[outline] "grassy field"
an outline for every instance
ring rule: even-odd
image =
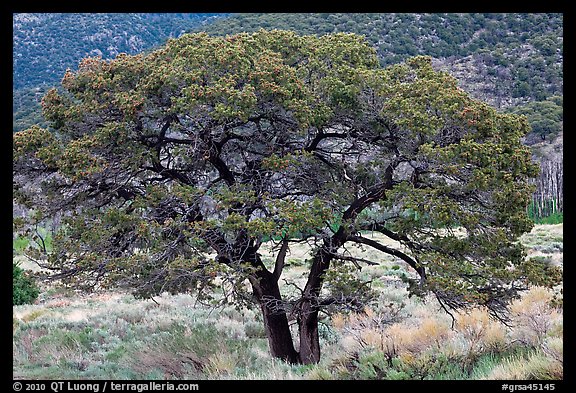
[[[361,274],[366,278],[371,278],[380,295],[363,313],[325,317],[320,324],[322,359],[318,365],[292,366],[270,358],[264,331],[258,310],[226,308],[210,309],[197,306],[193,296],[164,294],[153,301],[137,300],[128,294],[115,292],[84,294],[53,286],[44,288],[36,304],[13,307],[13,378],[18,379],[339,379],[563,379],[563,309],[551,304],[555,291],[534,287],[511,306],[512,326],[505,326],[490,319],[485,310],[477,309],[469,313],[457,315],[454,327],[449,316],[442,312],[435,301],[409,298],[399,275],[409,273],[404,263],[379,252],[350,248],[353,254],[380,261],[382,265],[363,268]],[[563,224],[537,226],[520,240],[528,247],[530,257],[540,257],[561,266],[563,262]],[[290,248],[287,275],[298,278],[306,269],[303,263],[310,249],[303,245]],[[26,269],[34,267],[20,257],[16,257]],[[273,255],[265,252],[263,257],[272,262]]]

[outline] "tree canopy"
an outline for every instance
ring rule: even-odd
[[[117,286],[131,288],[138,296],[153,296],[163,292],[198,292],[199,299],[208,301],[214,288],[224,292],[217,298],[243,305],[256,304],[261,308],[272,355],[289,361],[307,363],[319,361],[318,312],[329,307],[361,308],[370,291],[367,285],[341,285],[355,276],[345,266],[359,268],[370,261],[354,258],[344,251],[347,244],[359,244],[396,257],[414,270],[406,285],[414,295],[433,294],[446,310],[481,304],[502,318],[508,302],[531,281],[554,280],[555,269],[526,259],[518,237],[533,226],[525,211],[532,189],[527,180],[538,172],[520,138],[530,129],[526,117],[502,113],[469,97],[449,74],[433,70],[430,57],[412,57],[405,62],[382,69],[373,48],[360,36],[341,33],[322,36],[300,36],[289,31],[261,31],[214,38],[202,33],[183,36],[148,54],[118,56],[112,61],[86,57],[76,71],[66,71],[61,88],[48,91],[41,104],[50,128],[33,127],[14,134],[14,194],[19,202],[35,210],[37,221],[64,211],[63,225],[55,236],[45,267],[58,271],[57,277],[84,289]],[[304,287],[293,290],[280,280],[291,243],[306,241],[314,246]],[[265,265],[258,250],[267,240],[276,244],[275,264]],[[377,231],[403,245],[396,249],[368,237],[365,231]],[[299,350],[294,347],[288,320],[293,318],[299,326]]]

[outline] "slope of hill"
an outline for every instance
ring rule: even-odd
[[[13,15],[13,132],[20,131],[34,124],[43,123],[39,102],[44,93],[51,87],[58,84],[67,68],[75,69],[81,59],[87,56],[101,56],[106,59],[113,58],[120,52],[134,54],[161,45],[168,37],[177,37],[195,27],[201,27],[215,20],[225,18],[228,14],[158,13],[107,13],[91,14],[69,13],[21,13]]]
[[[304,34],[325,34],[335,32],[351,32],[364,35],[376,49],[383,65],[397,63],[408,57],[421,54],[429,55],[435,58],[437,66],[446,69],[459,79],[463,87],[473,95],[498,107],[507,107],[562,94],[563,28],[563,14],[481,14],[477,13],[455,14],[396,14],[358,13],[336,14],[269,14],[238,14],[196,29],[219,35],[229,34],[260,29],[288,29]]]
[[[169,37],[178,36],[194,27],[201,26],[219,16],[212,14],[154,14],[130,13],[102,14],[56,13],[28,14],[13,15],[13,76],[14,88],[33,87],[46,83],[53,84],[59,82],[66,69],[77,67],[79,60],[87,56],[101,56],[105,58],[113,58],[120,52],[134,54],[158,45]]]

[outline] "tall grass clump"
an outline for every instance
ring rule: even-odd
[[[499,364],[495,366],[493,370],[487,375],[486,379],[503,380],[558,380],[563,379],[563,368],[561,363],[552,361],[541,351],[532,352],[527,355],[520,355],[505,359]]]

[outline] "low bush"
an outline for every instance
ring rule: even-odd
[[[38,287],[33,278],[26,273],[17,263],[13,263],[13,305],[32,304],[37,298],[40,292]]]

